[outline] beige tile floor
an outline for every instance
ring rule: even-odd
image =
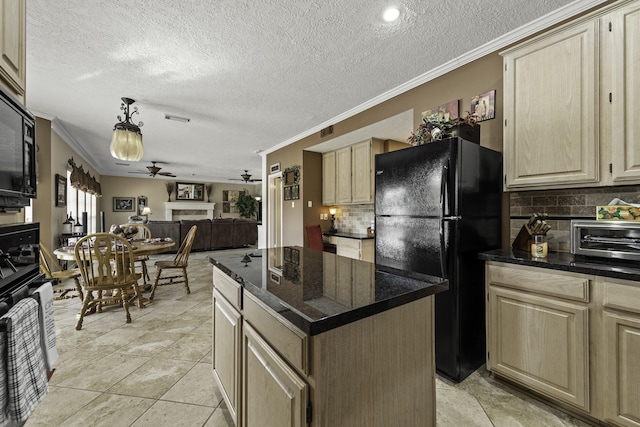
[[[153,304],[143,309],[131,307],[132,323],[126,324],[123,310],[115,307],[86,317],[81,331],[74,330],[80,303],[77,298],[55,302],[58,345],[60,356],[50,384],[49,394],[27,421],[26,426],[154,426],[188,426],[223,427],[234,426],[211,373],[211,267],[205,258],[209,253],[197,252],[191,254],[189,270],[191,294],[187,295],[182,284],[158,288]],[[438,379],[436,385],[438,426],[536,426],[585,426],[588,425],[496,381],[485,369],[480,369],[459,385]],[[170,254],[153,259],[172,258]],[[247,251],[235,250],[241,256]]]

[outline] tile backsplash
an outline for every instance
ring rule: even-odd
[[[549,249],[553,251],[570,252],[570,220],[577,218],[583,219],[588,218],[595,219],[596,211],[596,206],[609,204],[615,197],[629,203],[640,204],[640,186],[621,186],[619,187],[583,188],[575,189],[517,192],[510,192],[510,242],[516,237],[522,226],[527,220],[519,216],[529,216],[534,213],[547,213],[552,219],[547,221],[552,228],[548,233]]]
[[[336,206],[336,227],[340,232],[361,233],[366,233],[367,228],[374,222],[374,204],[369,204],[367,205],[348,205]]]

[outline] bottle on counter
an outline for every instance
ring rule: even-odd
[[[538,258],[543,258],[547,256],[548,252],[548,244],[546,240],[546,235],[540,234],[533,234],[531,242],[531,256]]]

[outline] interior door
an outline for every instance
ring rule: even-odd
[[[283,233],[282,218],[283,198],[282,191],[283,185],[281,172],[274,174],[268,176],[269,185],[269,193],[268,226],[268,248],[281,247],[282,245],[282,239]]]

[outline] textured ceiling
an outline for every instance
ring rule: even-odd
[[[399,20],[390,24],[381,20],[382,11],[391,4],[386,0],[217,0],[138,0],[130,1],[68,0],[28,0],[27,5],[27,107],[41,116],[53,119],[57,130],[102,174],[128,176],[130,171],[143,171],[152,160],[181,179],[221,182],[237,177],[246,169],[256,177],[261,175],[262,159],[256,152],[290,141],[365,103],[443,65],[479,49],[549,13],[566,14],[602,2],[558,0],[515,1],[459,0],[404,0],[394,3],[402,12]],[[122,97],[133,97],[140,112],[134,121],[143,121],[144,159],[125,167],[110,156],[108,147]],[[191,118],[188,124],[165,120],[166,113]],[[405,139],[409,133],[405,129],[395,139]]]

